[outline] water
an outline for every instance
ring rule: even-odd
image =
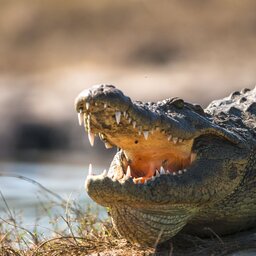
[[[52,229],[52,225],[49,221],[49,217],[44,208],[51,201],[60,201],[53,195],[52,195],[38,185],[33,183],[33,180],[39,183],[47,189],[67,200],[70,202],[74,200],[86,208],[89,205],[100,213],[101,218],[107,217],[104,208],[97,206],[88,196],[84,188],[84,182],[87,175],[87,171],[86,167],[66,165],[40,164],[34,163],[0,163],[0,191],[6,202],[0,197],[0,218],[7,219],[10,214],[21,219],[22,221],[22,226],[32,231],[36,223],[41,232],[46,233]],[[61,208],[53,204],[51,210],[51,214],[60,215],[64,215],[65,211]],[[19,178],[13,177],[7,177],[4,175],[15,176],[23,176]],[[25,177],[32,180],[24,180],[23,177]]]

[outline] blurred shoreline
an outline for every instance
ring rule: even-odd
[[[213,100],[228,96],[232,91],[239,90],[245,87],[254,88],[253,81],[256,81],[256,74],[253,69],[233,67],[228,71],[218,70],[216,66],[210,66],[205,65],[191,66],[187,63],[186,65],[167,66],[163,68],[145,68],[135,69],[114,68],[100,69],[84,66],[58,69],[53,71],[22,76],[0,77],[0,86],[1,90],[0,101],[0,117],[1,121],[0,130],[0,160],[7,159],[21,161],[50,161],[83,162],[83,156],[89,155],[89,159],[97,158],[98,152],[102,152],[108,160],[110,155],[99,140],[94,148],[90,147],[84,128],[78,125],[77,114],[74,108],[74,100],[78,93],[94,84],[105,83],[114,84],[133,100],[156,101],[177,96],[187,101],[201,104],[204,108]],[[243,71],[243,76],[239,76],[239,70]]]
[[[231,92],[245,87],[254,88],[256,81],[256,34],[255,29],[256,21],[255,14],[256,2],[251,0],[237,1],[203,1],[199,0],[149,1],[142,0],[134,1],[105,0],[101,1],[77,0],[66,2],[59,0],[32,1],[2,0],[0,4],[0,121],[0,160],[51,161],[83,162],[83,157],[105,162],[105,157],[99,159],[99,155],[110,157],[100,142],[92,150],[82,128],[78,126],[77,115],[74,109],[74,100],[80,91],[95,84],[107,83],[115,85],[133,100],[155,101],[178,96],[189,102],[198,103],[205,107],[213,100],[228,96]]]

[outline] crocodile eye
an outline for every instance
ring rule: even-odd
[[[172,104],[178,108],[181,109],[184,107],[184,101],[181,99],[176,99],[175,102],[174,100]]]

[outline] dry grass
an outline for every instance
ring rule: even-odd
[[[148,249],[142,250],[132,245],[123,239],[116,239],[112,237],[107,238],[98,236],[94,238],[89,238],[69,237],[61,236],[63,237],[58,237],[47,240],[25,250],[15,249],[12,245],[3,243],[0,249],[1,255],[36,256],[43,256],[52,255],[56,256],[75,255],[79,256],[80,255],[131,255],[149,255],[153,253],[153,249]]]

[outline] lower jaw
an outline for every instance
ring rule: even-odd
[[[187,214],[182,208],[183,213],[176,215],[169,212],[156,212],[152,213],[152,210],[150,213],[144,210],[133,209],[128,206],[120,205],[112,206],[110,210],[113,224],[118,233],[129,241],[133,243],[137,243],[141,245],[151,247],[155,247],[157,243],[163,242],[169,239],[178,233],[186,224],[191,215],[187,211]]]

